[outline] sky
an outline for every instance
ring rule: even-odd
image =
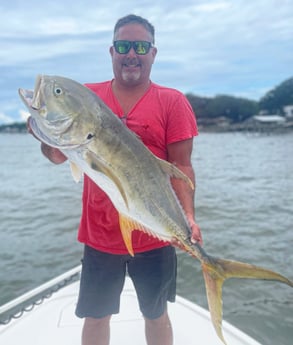
[[[20,100],[17,91],[19,87],[33,89],[35,79],[38,74],[58,75],[74,79],[80,82],[97,82],[112,79],[113,75],[109,48],[112,42],[114,25],[119,18],[131,13],[146,17],[155,27],[156,33],[155,44],[158,50],[151,76],[153,82],[178,89],[184,93],[191,93],[201,96],[212,97],[222,94],[258,100],[268,92],[293,75],[293,0],[156,0],[123,1],[85,0],[64,0],[43,2],[34,0],[10,0],[0,2],[0,124],[24,121],[27,115],[26,109]]]

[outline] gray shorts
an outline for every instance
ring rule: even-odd
[[[83,317],[102,318],[106,316],[119,313],[120,301],[120,295],[123,288],[126,271],[133,281],[137,295],[141,312],[147,319],[155,319],[161,316],[166,310],[167,301],[174,302],[176,293],[177,260],[175,250],[172,246],[169,246],[137,254],[133,258],[129,255],[116,255],[98,251],[88,246],[85,246],[82,267],[79,296],[76,311],[78,317]]]

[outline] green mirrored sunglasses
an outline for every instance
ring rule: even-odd
[[[152,46],[152,43],[147,41],[137,41],[121,40],[117,40],[113,42],[114,47],[116,52],[120,54],[127,54],[133,46],[135,53],[139,55],[143,55],[147,54]]]

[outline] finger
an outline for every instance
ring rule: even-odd
[[[192,225],[192,232],[191,241],[194,243],[198,242],[202,247],[203,242],[202,240],[201,231],[198,225],[196,223]]]

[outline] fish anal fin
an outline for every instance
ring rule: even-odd
[[[190,187],[193,191],[195,188],[195,187],[193,183],[187,175],[186,175],[179,169],[173,164],[172,164],[169,162],[156,157],[157,160],[161,168],[165,173],[171,177],[180,179],[185,181]]]
[[[129,208],[129,206],[126,194],[120,180],[119,179],[113,172],[110,168],[110,167],[106,165],[106,163],[101,160],[96,154],[90,151],[87,151],[85,155],[85,159],[91,168],[92,169],[102,173],[108,177],[110,179],[111,179],[118,189],[125,203],[127,208]]]
[[[71,162],[70,161],[70,165],[72,176],[75,182],[79,182],[81,180],[83,173],[81,170],[75,163]]]
[[[161,238],[155,234],[152,230],[146,227],[137,221],[134,220],[125,214],[119,213],[119,222],[122,236],[126,247],[128,251],[131,256],[134,256],[134,253],[132,245],[132,232],[135,230],[141,231],[145,233],[162,241],[169,242],[169,240]]]
[[[128,251],[131,256],[134,256],[134,253],[132,245],[132,232],[135,228],[135,223],[134,223],[126,216],[122,214],[119,214],[119,221],[121,232],[124,242],[125,245]]]

